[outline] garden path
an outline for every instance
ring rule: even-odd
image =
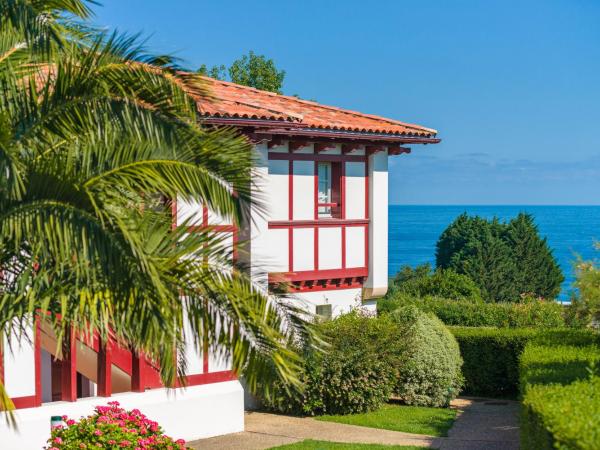
[[[447,437],[442,438],[350,425],[319,421],[309,418],[302,418],[256,412],[247,412],[245,419],[245,432],[195,441],[188,444],[194,449],[211,450],[262,450],[281,445],[294,443],[307,439],[336,442],[381,444],[390,445],[412,445],[447,450],[519,450],[518,407],[518,402],[475,398],[458,398],[451,405],[461,411]]]

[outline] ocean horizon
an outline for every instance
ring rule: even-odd
[[[600,241],[600,205],[421,205],[389,205],[389,253],[388,268],[391,277],[404,265],[414,266],[428,262],[435,268],[435,245],[441,233],[456,217],[465,212],[470,215],[477,215],[487,219],[495,217],[503,221],[509,220],[521,212],[526,212],[533,216],[541,236],[546,238],[564,274],[565,278],[559,299],[564,301],[568,299],[575,277],[573,264],[580,257],[586,260],[594,260],[600,258],[600,251],[595,250],[593,242]]]

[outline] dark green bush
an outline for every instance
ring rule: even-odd
[[[379,313],[386,313],[408,304],[414,305],[425,311],[433,313],[448,326],[489,327],[509,327],[520,328],[524,327],[557,328],[565,326],[564,307],[555,302],[549,301],[532,300],[519,303],[485,303],[466,300],[452,300],[433,297],[417,298],[399,294],[379,300],[377,306]]]
[[[395,390],[395,394],[409,405],[432,406],[447,406],[451,400],[457,396],[462,386],[462,377],[460,369],[462,364],[458,344],[452,335],[439,319],[432,315],[424,312],[413,306],[397,309],[391,316],[400,326],[401,336],[398,336],[406,346],[398,367],[398,376]]]
[[[545,238],[541,238],[531,215],[521,213],[509,222],[503,223],[496,219],[489,221],[479,217],[470,217],[465,214],[458,217],[441,235],[436,245],[436,268],[441,269],[451,269],[458,273],[466,275],[477,283],[485,300],[494,302],[503,301],[517,301],[522,294],[532,294],[537,297],[552,299],[558,295],[564,277],[556,260]]]
[[[597,450],[600,446],[600,377],[594,377],[590,379],[575,382],[567,386],[555,385],[539,385],[531,387],[524,399],[521,420],[521,449],[526,450],[549,450],[553,449],[576,450]]]
[[[588,346],[597,341],[598,336],[587,330],[576,330],[560,329],[552,330],[530,329],[450,327],[451,331],[457,339],[464,363],[462,371],[465,379],[465,394],[495,397],[516,397],[519,391],[520,375],[522,371],[519,366],[520,358],[528,343],[533,342],[540,344],[560,344],[578,346]]]
[[[514,397],[518,394],[519,372],[519,358],[529,340],[533,338],[538,332],[532,329],[462,328],[453,327],[449,328],[458,341],[463,362],[462,372],[465,379],[465,387],[464,392],[470,395],[497,397]]]
[[[321,323],[319,327],[324,337],[331,345],[326,353],[317,353],[309,348],[304,353],[303,393],[289,392],[280,385],[272,386],[272,393],[268,398],[264,395],[259,395],[263,404],[266,408],[280,412],[302,415],[335,414],[346,414],[366,412],[377,409],[389,399],[396,379],[398,355],[403,354],[404,342],[398,338],[398,326],[390,317],[374,318],[368,317],[356,312],[352,312],[331,321]]]
[[[482,301],[481,293],[479,288],[474,281],[465,275],[459,274],[450,269],[445,270],[439,269],[432,273],[430,264],[424,264],[413,268],[407,265],[403,266],[392,280],[390,284],[388,297],[398,294],[403,294],[415,297],[435,296],[452,299],[470,299],[478,302]]]

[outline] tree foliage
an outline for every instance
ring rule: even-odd
[[[432,273],[430,264],[424,264],[413,268],[407,265],[402,267],[391,282],[386,298],[392,298],[398,294],[403,294],[415,297],[421,297],[432,296],[458,300],[459,299],[467,299],[475,301],[482,301],[481,294],[479,287],[466,275],[459,274],[451,269],[439,269]]]
[[[517,301],[521,295],[527,294],[545,298],[553,298],[558,295],[564,276],[545,238],[541,238],[532,216],[528,214],[522,213],[507,223],[502,223],[497,219],[487,220],[462,214],[442,233],[436,245],[436,266],[440,269],[451,269],[472,279],[480,288],[484,298],[488,301]]]
[[[226,80],[228,75],[231,82],[263,90],[281,94],[283,83],[285,76],[285,71],[277,69],[274,61],[265,57],[264,55],[258,55],[251,51],[249,53],[235,60],[228,68],[223,65],[208,67],[204,64],[198,69],[198,73],[212,77],[221,80]]]
[[[171,200],[176,198],[203,203],[238,226],[247,221],[246,213],[254,202],[251,196],[253,158],[250,143],[230,130],[205,130],[198,124],[193,96],[206,95],[206,88],[197,76],[180,72],[171,58],[148,53],[134,37],[96,32],[81,21],[90,15],[89,2],[82,0],[0,0],[0,184],[0,338],[19,338],[37,316],[56,334],[59,347],[72,329],[83,337],[97,333],[104,343],[112,339],[160,363],[160,376],[168,387],[187,371],[182,346],[193,344],[199,351],[205,343],[231,357],[234,371],[244,375],[250,388],[273,372],[286,383],[298,383],[299,356],[288,344],[289,340],[302,341],[312,332],[301,311],[287,303],[267,298],[262,287],[255,285],[245,272],[231,262],[232,250],[220,236],[206,231],[187,233],[186,223],[172,231]],[[0,385],[0,410],[12,407]]]
[[[576,265],[576,279],[575,284],[576,290],[572,296],[569,308],[569,314],[572,318],[574,322],[587,326],[592,326],[596,328],[600,328],[600,267],[596,261],[587,261],[579,260]],[[600,246],[597,246],[600,250]]]

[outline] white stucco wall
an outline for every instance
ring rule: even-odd
[[[341,269],[342,265],[342,259],[341,250],[342,248],[341,227],[323,227],[318,230],[319,236],[319,270]]]
[[[314,241],[315,233],[314,228],[297,228],[293,230],[293,246],[294,250],[293,257],[293,271],[305,271],[314,269]]]
[[[334,317],[352,310],[356,308],[363,308],[369,311],[374,311],[374,306],[370,305],[366,306],[361,303],[361,288],[354,288],[352,289],[328,290],[322,291],[295,293],[291,301],[312,313],[316,313],[316,306],[328,304],[332,305],[332,314]]]
[[[33,340],[33,331],[31,328],[19,342],[16,338],[10,341],[5,338],[3,349],[4,355],[4,384],[7,391],[11,397],[23,397],[35,395],[35,362]]]
[[[314,171],[315,163],[312,161],[294,161],[293,164],[293,220],[314,220],[314,202],[315,190]]]
[[[126,409],[138,408],[151,419],[157,421],[169,436],[190,440],[244,431],[244,403],[242,386],[237,380],[172,390],[164,389],[149,390],[144,393],[124,393],[113,395],[110,399],[94,397],[80,399],[76,402],[54,402],[35,408],[28,408],[15,411],[16,418],[19,426],[18,431],[10,429],[4,420],[0,421],[0,448],[4,450],[38,450],[44,446],[50,432],[50,417],[54,415],[66,415],[75,419],[92,413],[95,405],[104,405],[109,401],[118,401]]]
[[[370,220],[369,235],[369,276],[365,284],[365,297],[370,298],[382,296],[387,292],[388,273],[388,155],[386,151],[369,155],[369,216]]]
[[[365,226],[354,226],[352,227],[346,227],[346,268],[358,268],[366,266],[365,255]]]
[[[345,162],[345,192],[346,198],[345,215],[347,219],[365,219],[365,162]]]

